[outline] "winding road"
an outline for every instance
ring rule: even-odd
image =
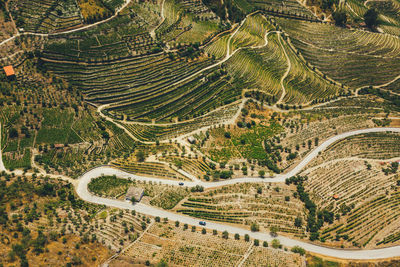
[[[199,219],[194,218],[159,209],[151,206],[140,203],[133,204],[129,202],[95,196],[88,191],[88,185],[92,179],[96,178],[102,175],[116,175],[121,178],[155,182],[168,185],[173,185],[177,186],[180,181],[155,178],[150,178],[136,175],[108,166],[101,166],[88,171],[81,176],[78,180],[73,181],[77,193],[80,198],[88,202],[123,209],[135,210],[146,215],[157,216],[193,225],[198,225]],[[309,163],[321,152],[335,142],[348,137],[360,134],[368,133],[387,132],[396,132],[400,133],[400,128],[372,128],[352,131],[340,134],[330,138],[321,144],[311,152],[296,166],[292,170],[285,174],[276,175],[275,177],[259,178],[245,177],[215,182],[206,182],[193,179],[189,182],[184,182],[186,187],[191,187],[199,185],[205,188],[211,188],[240,183],[283,182],[288,178],[301,172],[305,167]],[[307,250],[307,251],[332,257],[347,259],[360,259],[367,260],[387,258],[400,256],[400,246],[368,250],[348,250],[331,248],[312,244],[306,241],[297,240],[282,236],[277,237],[284,246],[292,247],[295,246],[300,246]],[[273,238],[268,233],[252,232],[242,228],[215,222],[207,221],[206,228],[221,231],[227,231],[231,234],[237,233],[241,235],[247,234],[252,238],[270,242]],[[27,32],[18,34],[0,43],[0,46],[22,35],[31,35],[44,36],[57,35],[74,32],[89,28],[108,21],[112,19],[119,14],[119,12],[129,4],[132,0],[126,0],[125,4],[111,17],[105,20],[79,28],[63,32],[48,34],[31,33]],[[197,72],[178,82],[180,83],[194,77],[229,60],[233,55],[243,47],[237,49],[232,52],[230,50],[230,44],[232,39],[244,23],[246,19],[244,19],[235,31],[230,37],[227,43],[227,52],[225,57],[220,61]],[[1,124],[0,126],[0,171],[7,171],[3,163],[1,145]],[[267,32],[264,37],[265,41],[265,45],[249,48],[259,48],[268,45],[267,35],[274,32]],[[71,181],[71,178],[52,175],[48,177],[61,178]],[[99,107],[99,113],[102,114],[101,109],[105,107]],[[126,130],[124,126],[118,126]]]
[[[80,198],[89,202],[116,208],[134,210],[141,213],[153,216],[157,216],[171,220],[193,225],[197,225],[200,220],[194,218],[159,209],[151,206],[140,203],[133,205],[129,202],[95,196],[88,191],[88,185],[91,180],[102,175],[115,175],[121,178],[132,179],[144,181],[150,181],[168,185],[173,185],[178,186],[179,181],[144,177],[132,174],[107,166],[103,166],[91,170],[82,175],[79,179],[76,187],[76,191]],[[322,151],[335,142],[351,136],[368,133],[389,132],[396,132],[400,133],[400,128],[388,128],[372,128],[352,131],[340,134],[330,138],[317,147],[310,153],[293,169],[289,173],[278,175],[273,178],[256,178],[246,177],[215,182],[207,182],[199,181],[185,182],[185,186],[190,187],[200,185],[206,188],[210,188],[239,183],[279,182],[283,182],[288,178],[301,172],[302,169]],[[325,247],[309,243],[305,241],[297,240],[282,236],[277,237],[285,247],[300,246],[311,252],[328,256],[346,259],[367,259],[365,260],[379,259],[400,256],[400,246],[379,249],[365,250],[348,250]],[[274,238],[266,233],[254,232],[238,227],[207,221],[206,228],[221,231],[227,231],[231,234],[238,233],[242,235],[248,234],[250,237],[264,241],[270,241]]]
[[[101,166],[85,172],[78,180],[74,180],[73,184],[79,197],[85,201],[101,205],[123,209],[134,210],[141,213],[152,216],[157,216],[171,220],[193,225],[197,225],[200,220],[194,218],[159,209],[151,206],[140,203],[133,204],[129,202],[95,196],[88,191],[88,185],[92,179],[96,178],[102,175],[115,175],[121,178],[156,182],[162,184],[178,186],[179,181],[145,177],[136,175],[108,166]],[[206,182],[198,180],[194,180],[190,182],[184,182],[186,187],[192,187],[198,185],[209,188],[240,183],[279,182],[283,182],[288,178],[301,172],[305,166],[315,158],[322,151],[335,142],[351,136],[368,133],[389,132],[396,132],[400,133],[400,128],[394,128],[386,127],[384,128],[371,128],[358,130],[347,132],[331,137],[322,143],[305,157],[297,166],[287,173],[278,175],[273,178],[256,178],[246,177],[215,182]],[[338,258],[348,259],[367,260],[388,258],[400,256],[400,246],[395,246],[381,249],[361,250],[348,250],[332,248],[316,245],[311,243],[282,236],[275,237],[280,240],[281,244],[288,247],[299,246],[310,252]],[[252,238],[270,242],[273,238],[267,233],[254,232],[238,227],[207,221],[205,228],[221,231],[227,231],[231,234],[237,233],[241,235],[247,234]],[[2,154],[0,149],[0,171],[5,171],[10,172],[5,169],[2,159]],[[53,175],[48,175],[51,177],[65,179],[71,181],[71,178]],[[0,141],[1,139],[1,124],[0,126]]]

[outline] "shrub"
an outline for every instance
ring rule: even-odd
[[[246,242],[249,242],[250,238],[248,234],[245,234],[244,238]]]
[[[259,225],[258,224],[254,222],[254,223],[251,224],[251,230],[252,232],[256,232],[259,231]]]
[[[373,8],[370,8],[364,15],[364,19],[367,26],[372,29],[373,28],[375,28],[378,24],[378,15],[377,11]]]
[[[305,250],[302,248],[298,246],[296,246],[291,249],[292,252],[300,254],[301,256],[305,255]]]
[[[228,239],[229,235],[229,233],[225,230],[222,234],[222,238],[227,239]]]
[[[272,242],[272,247],[276,249],[281,247],[280,241],[277,239],[273,239]]]
[[[345,12],[343,11],[336,11],[332,14],[334,21],[335,19],[335,24],[338,26],[344,26],[346,24],[347,20],[347,16]]]

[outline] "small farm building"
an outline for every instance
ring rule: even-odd
[[[189,143],[193,144],[197,141],[196,140],[193,136],[192,136],[188,137],[188,139]]]
[[[139,188],[137,187],[132,186],[128,188],[126,195],[126,200],[131,201],[133,197],[134,198],[136,202],[140,202],[141,198],[143,197],[144,191],[142,188]]]
[[[3,69],[7,77],[11,77],[15,76],[15,72],[12,66],[11,65],[3,67]]]

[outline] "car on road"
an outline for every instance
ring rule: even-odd
[[[206,226],[206,222],[205,221],[201,221],[200,220],[199,225]]]
[[[179,186],[183,186],[184,184],[185,183],[181,182],[180,181]]]

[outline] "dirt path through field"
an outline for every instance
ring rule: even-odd
[[[287,62],[288,66],[286,71],[282,77],[281,78],[280,82],[282,90],[282,93],[280,98],[274,106],[278,106],[276,105],[282,103],[283,100],[286,95],[286,90],[284,85],[284,81],[285,79],[288,75],[291,69],[291,62],[283,45],[281,40],[281,36],[279,33],[279,42],[287,60]]]

